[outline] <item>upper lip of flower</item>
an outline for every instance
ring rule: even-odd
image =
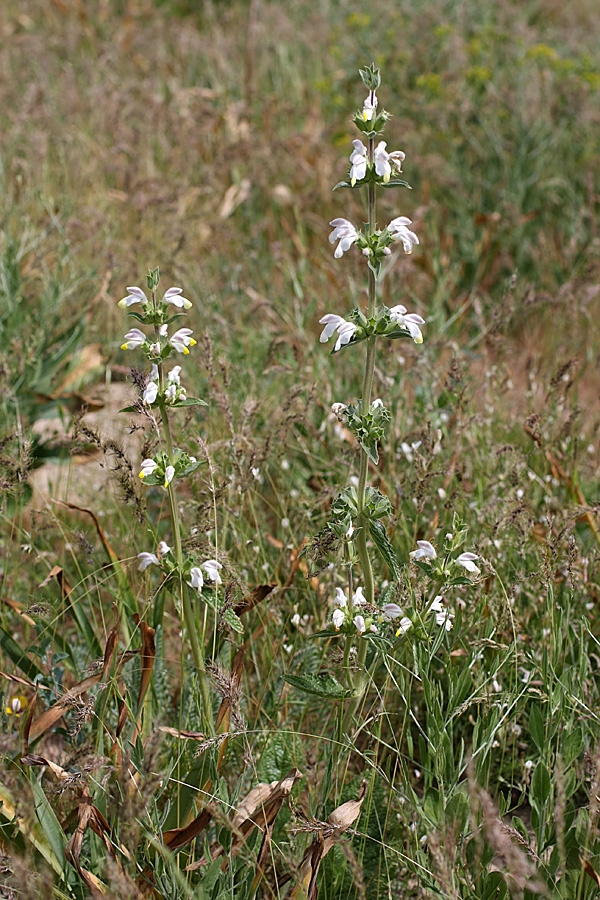
[[[365,178],[368,162],[368,152],[363,142],[357,139],[353,141],[353,145],[354,149],[350,156],[351,168],[349,172],[352,186],[356,183],[357,180],[361,180]]]
[[[387,230],[391,235],[393,240],[402,240],[404,251],[408,254],[412,253],[412,244],[419,245],[419,240],[416,234],[408,229],[408,225],[412,224],[411,220],[407,217],[403,216],[399,216],[392,220],[387,226]]]
[[[154,381],[149,381],[146,386],[143,393],[143,400],[150,405],[155,402],[158,394],[158,386]]]
[[[423,337],[419,325],[425,324],[425,320],[420,315],[413,313],[407,314],[406,308],[402,305],[398,305],[389,309],[390,317],[400,325],[406,328],[413,339],[416,343],[422,343]]]
[[[163,297],[163,302],[172,304],[179,308],[184,308],[188,309],[191,308],[192,304],[187,298],[180,296],[183,292],[181,288],[175,287],[170,287],[165,293]]]
[[[417,560],[422,558],[431,559],[435,559],[437,556],[435,549],[431,543],[427,541],[419,540],[417,544],[418,549],[410,553],[410,556]]]
[[[154,553],[146,552],[142,552],[137,555],[137,557],[140,561],[140,565],[138,567],[138,571],[144,571],[149,565],[154,564],[160,564],[158,557]]]
[[[355,324],[347,321],[342,317],[335,314],[326,314],[318,321],[325,326],[320,337],[320,342],[327,342],[336,330],[338,331],[338,337],[333,352],[337,352],[341,347],[350,342],[351,339],[357,328]]]
[[[219,561],[212,559],[205,561],[202,565],[202,567],[205,571],[210,579],[217,585],[221,584],[222,580],[219,574],[219,570],[224,566]]]
[[[186,355],[189,354],[188,346],[194,346],[197,342],[189,336],[193,333],[191,329],[187,328],[180,328],[172,335],[168,342],[177,352],[181,352]]]
[[[122,308],[125,308],[138,303],[147,303],[147,297],[140,287],[132,286],[126,288],[127,292],[127,296],[119,301],[118,305]]]
[[[329,236],[329,242],[332,244],[339,239],[339,243],[334,253],[334,258],[340,258],[350,247],[354,243],[358,240],[359,235],[356,229],[350,221],[344,218],[337,218],[328,223],[335,229]]]
[[[369,93],[363,104],[363,109],[362,113],[364,121],[370,121],[373,117],[374,112],[378,104],[378,100],[376,95],[374,91]]]
[[[143,461],[141,465],[141,469],[139,477],[142,478],[153,473],[158,467],[157,463],[152,459],[148,458]]]
[[[376,174],[383,178],[385,183],[389,182],[392,172],[392,167],[401,173],[401,164],[405,157],[404,152],[399,150],[390,152],[386,151],[387,143],[381,140],[374,151],[373,158]]]
[[[480,569],[473,562],[478,559],[477,555],[470,552],[465,552],[455,559],[455,562],[463,567],[468,571],[476,574],[480,574]]]
[[[146,336],[139,328],[133,328],[125,334],[125,340],[120,349],[135,349],[143,345],[146,341]]]

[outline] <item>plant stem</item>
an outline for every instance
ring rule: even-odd
[[[182,575],[184,562],[179,515],[174,480],[167,485],[167,490],[175,553],[179,574],[179,595],[185,628],[189,637],[192,656],[197,675],[202,699],[203,713],[206,728],[212,736],[214,732],[214,724],[208,679],[205,666],[203,650],[204,638],[204,628],[199,637],[195,615],[187,588],[184,584]],[[160,397],[159,404],[169,462],[173,465],[173,443],[167,409],[163,399],[164,381],[163,362],[158,365],[159,373],[159,385]]]
[[[366,603],[374,604],[374,588],[372,568],[367,548],[367,520],[363,513],[365,500],[366,485],[368,470],[368,456],[361,447],[360,452],[360,460],[359,481],[357,490],[359,515],[357,523],[360,529],[357,538],[356,546],[364,580]],[[376,354],[376,337],[372,336],[367,339],[367,347],[361,404],[361,411],[364,416],[370,406]],[[368,182],[368,224],[369,236],[373,233],[376,227],[376,201],[375,186],[374,182]],[[375,315],[376,300],[376,279],[374,270],[369,265],[368,274],[368,319]],[[369,139],[369,161],[373,164],[374,140]]]

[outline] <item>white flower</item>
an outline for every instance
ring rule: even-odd
[[[158,393],[158,386],[154,381],[149,381],[143,393],[143,401],[150,405],[154,403],[157,397]]]
[[[392,239],[402,241],[405,253],[410,254],[412,251],[412,244],[418,245],[419,241],[417,235],[406,227],[412,223],[410,219],[404,216],[400,216],[392,220],[386,228],[391,233]]]
[[[469,572],[479,575],[481,570],[474,564],[474,560],[478,559],[477,555],[470,552],[465,552],[455,559],[455,563],[463,567]]]
[[[371,404],[373,408],[383,407],[383,402],[380,398],[376,398]]]
[[[296,627],[300,626],[301,619],[299,614],[295,613],[291,618],[291,624],[292,624]]]
[[[329,238],[329,242],[332,244],[339,240],[339,243],[334,253],[334,258],[340,258],[358,239],[359,235],[355,228],[349,220],[342,218],[336,218],[329,223],[334,229]]]
[[[344,623],[345,619],[345,615],[343,611],[339,608],[333,611],[332,621],[334,626],[337,631]]]
[[[152,564],[160,565],[159,560],[157,556],[153,553],[145,552],[141,552],[137,557],[140,561],[138,568],[139,571],[143,571]]]
[[[190,586],[195,589],[200,593],[203,587],[204,581],[201,569],[198,567],[192,567],[190,571],[191,581]]]
[[[320,342],[327,342],[334,333],[337,327],[345,323],[343,317],[333,314],[327,314],[319,320],[320,324],[324,324],[325,326],[320,336]]]
[[[405,154],[401,151],[395,151],[388,153],[386,149],[387,143],[382,140],[375,149],[373,156],[376,174],[383,178],[385,184],[389,181],[392,173],[392,166],[399,172],[401,172],[401,163],[405,158]]]
[[[347,404],[345,404],[340,402],[336,402],[331,405],[331,410],[336,417],[342,421],[343,419],[342,413],[347,409]]]
[[[22,700],[18,697],[13,697],[10,703],[10,707],[13,714],[18,715],[22,711],[23,707]]]
[[[149,345],[149,353],[154,356],[159,356],[161,352],[161,347],[160,342],[156,342]]]
[[[169,324],[165,323],[160,325],[158,330],[161,337],[166,337],[168,333],[168,325]]]
[[[403,617],[400,621],[399,626],[396,632],[396,636],[401,636],[405,634],[412,627],[412,623],[411,619],[407,617]]]
[[[393,603],[389,603],[384,605],[382,609],[383,617],[385,621],[391,621],[402,616],[402,610],[397,604]]]
[[[151,368],[150,379],[151,381],[155,381],[156,382],[159,378],[159,374],[158,365],[155,363],[153,363]]]
[[[326,342],[333,334],[337,329],[338,337],[334,349],[335,353],[343,346],[349,343],[357,328],[355,324],[347,321],[335,314],[327,314],[318,321],[325,326],[320,336],[320,342]]]
[[[366,146],[358,139],[353,141],[354,150],[350,156],[351,167],[349,176],[353,187],[358,179],[359,181],[365,178],[368,162],[368,152]],[[347,220],[340,220],[346,223]],[[331,224],[338,221],[334,220]]]
[[[340,607],[347,607],[347,598],[344,592],[340,587],[336,587],[336,596],[333,601],[334,604]]]
[[[431,559],[435,559],[437,555],[435,549],[429,541],[417,541],[417,550],[411,552],[409,555],[416,560],[423,558],[430,560]]]
[[[167,386],[165,393],[165,400],[170,403],[175,401],[177,392],[177,384],[172,383]]]
[[[141,470],[139,474],[139,478],[143,478],[153,474],[158,467],[156,462],[152,459],[145,459],[141,465]]]
[[[180,373],[183,367],[176,365],[170,370],[168,374],[167,379],[170,383],[174,383],[180,386]]]
[[[161,541],[158,546],[158,550],[160,557],[163,557],[170,553],[171,548],[167,544],[165,541]]]
[[[165,468],[165,480],[164,484],[165,488],[168,486],[173,479],[175,474],[174,466],[170,465]]]
[[[361,615],[356,615],[353,620],[353,623],[357,630],[358,634],[364,633],[366,629],[366,625],[364,617]]]
[[[127,349],[129,350],[136,349],[144,345],[146,341],[146,337],[142,331],[137,328],[133,328],[124,336],[125,340],[120,349]]]
[[[423,337],[419,325],[425,324],[425,320],[417,314],[408,314],[406,308],[402,305],[397,305],[389,309],[390,318],[401,326],[406,328],[413,339],[415,343],[423,343]]]
[[[163,302],[175,305],[176,307],[189,309],[193,305],[190,301],[180,295],[182,294],[182,288],[172,287],[165,292],[163,298]]]
[[[127,308],[132,305],[139,303],[147,303],[147,298],[143,291],[138,287],[127,287],[127,296],[119,301],[118,306],[121,308]]]
[[[360,606],[365,605],[367,601],[363,594],[363,589],[359,586],[353,596],[353,606]]]
[[[365,100],[363,105],[362,116],[364,121],[371,121],[378,104],[378,100],[376,96],[374,91],[369,94]]]
[[[176,351],[184,354],[185,355],[189,354],[188,346],[194,346],[197,342],[189,336],[192,334],[192,330],[187,328],[181,328],[172,335],[168,342]]]
[[[222,569],[222,564],[216,560],[212,559],[205,561],[202,565],[202,567],[205,571],[209,579],[217,585],[221,584],[222,580],[219,574],[219,570]]]
[[[452,627],[452,619],[454,619],[454,614],[453,614],[442,606],[443,595],[437,595],[434,599],[429,608],[429,612],[435,613],[437,626],[444,626],[447,631],[450,631]]]

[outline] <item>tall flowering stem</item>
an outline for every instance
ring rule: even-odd
[[[362,110],[356,113],[353,120],[366,143],[359,139],[353,141],[348,179],[335,186],[357,191],[366,187],[368,218],[365,230],[360,232],[348,219],[338,218],[329,223],[334,228],[329,241],[337,244],[334,255],[338,259],[353,247],[362,253],[368,267],[368,302],[366,311],[354,308],[348,317],[328,313],[320,319],[324,327],[320,341],[325,342],[337,333],[333,354],[365,341],[365,354],[362,396],[355,405],[340,403],[334,404],[334,412],[356,437],[359,448],[359,472],[357,485],[345,488],[332,504],[332,519],[328,526],[338,537],[352,544],[350,567],[357,562],[364,583],[354,592],[351,579],[347,602],[336,601],[339,607],[333,614],[333,627],[345,636],[344,667],[347,688],[352,699],[347,708],[344,723],[352,716],[368,682],[367,661],[371,635],[396,616],[396,604],[385,604],[379,609],[370,543],[374,545],[394,577],[398,578],[399,566],[382,520],[392,513],[391,503],[378,489],[368,484],[369,463],[378,464],[378,444],[385,436],[385,430],[390,417],[381,400],[372,400],[377,344],[379,339],[409,339],[422,343],[421,326],[425,321],[416,313],[409,314],[404,306],[396,305],[390,308],[379,302],[377,288],[384,260],[391,252],[391,246],[399,240],[407,254],[420,241],[409,228],[410,219],[399,215],[381,230],[377,223],[377,189],[409,187],[399,176],[405,155],[401,150],[388,151],[386,142],[379,139],[389,118],[387,111],[378,109],[379,70],[370,65],[359,73],[368,92]],[[390,606],[394,606],[394,615],[386,616]]]
[[[177,596],[201,693],[205,727],[211,733],[215,733],[209,686],[204,657],[206,614],[199,629],[192,597],[200,598],[204,583],[201,567],[194,565],[195,560],[185,556],[182,543],[180,514],[176,494],[176,479],[191,475],[201,464],[195,458],[174,446],[168,409],[206,405],[203,400],[189,397],[181,382],[181,365],[175,365],[166,375],[165,362],[175,354],[185,357],[196,343],[189,328],[179,328],[172,333],[170,327],[192,304],[183,296],[180,288],[169,288],[160,300],[156,297],[160,271],[156,268],[147,275],[150,298],[139,287],[129,287],[127,296],[118,304],[127,310],[136,305],[141,306],[141,312],[132,311],[127,314],[146,326],[152,326],[152,339],[137,327],[126,333],[122,349],[141,349],[151,366],[151,371],[138,404],[127,410],[150,413],[153,408],[160,413],[165,448],[142,462],[140,476],[146,486],[161,486],[167,493],[171,523],[173,553],[166,542],[160,541],[157,553],[145,551],[138,555],[142,572],[150,565],[158,565],[163,569],[164,583],[175,584]],[[208,560],[202,566],[216,588],[220,582],[218,570],[222,565],[215,560]],[[164,603],[163,599],[155,616],[155,627],[162,624]]]

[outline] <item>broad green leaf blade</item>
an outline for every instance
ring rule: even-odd
[[[396,580],[400,581],[401,574],[400,569],[396,555],[384,525],[379,520],[371,520],[369,523],[369,530],[371,537],[384,561],[385,561]]]
[[[285,681],[302,691],[313,695],[331,699],[343,699],[348,693],[345,689],[333,675],[327,674],[321,675],[303,675],[299,676],[289,675],[285,675]]]
[[[234,611],[230,608],[223,610],[222,614],[225,621],[232,629],[238,633],[242,634],[244,631],[244,627],[241,621]]]
[[[14,640],[11,635],[2,628],[0,628],[0,646],[15,665],[33,682],[37,677],[42,677],[43,673]]]
[[[183,400],[168,404],[168,408],[177,408],[197,406],[203,406],[207,407],[208,403],[202,399],[190,397]]]

